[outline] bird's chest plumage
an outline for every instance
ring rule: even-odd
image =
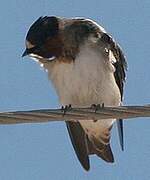
[[[48,71],[48,75],[54,86],[56,90],[59,97],[60,101],[63,105],[71,104],[74,106],[88,106],[94,103],[95,104],[104,103],[107,105],[119,105],[120,101],[120,93],[114,78],[113,72],[114,70],[109,63],[104,58],[101,54],[88,48],[84,48],[80,52],[74,61],[68,62],[57,62],[51,66],[51,64],[44,65]]]

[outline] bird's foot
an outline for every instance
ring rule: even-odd
[[[103,108],[104,108],[104,103],[100,104],[93,104],[92,103],[91,108],[95,110],[95,113],[99,110]]]
[[[93,104],[92,103],[91,108],[94,109],[95,113],[99,110],[103,108],[104,108],[104,103],[100,104]],[[93,120],[93,122],[97,122],[97,120]]]
[[[66,113],[66,112],[71,110],[72,108],[71,104],[67,105],[61,107],[61,111],[63,112],[63,117]]]

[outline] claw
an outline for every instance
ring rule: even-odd
[[[63,117],[65,115],[67,111],[71,110],[72,108],[71,104],[67,105],[61,107],[61,111],[63,112]]]
[[[104,104],[103,102],[101,108],[104,108]]]
[[[97,104],[93,104],[92,103],[91,108],[95,110],[95,113],[102,108],[104,108],[104,103],[100,104],[95,105]]]
[[[96,108],[96,104],[92,104],[91,107],[91,109],[95,109]]]

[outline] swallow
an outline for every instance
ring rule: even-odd
[[[28,56],[35,60],[47,71],[49,80],[50,80],[55,88],[57,94],[61,105],[68,105],[70,104],[74,107],[88,107],[94,104],[105,104],[105,106],[119,106],[122,104],[124,84],[126,77],[127,62],[121,48],[110,35],[106,32],[104,28],[92,20],[83,18],[64,18],[52,16],[45,16],[38,19],[32,24],[27,33],[25,42],[26,48],[22,56]],[[66,121],[66,124],[70,138],[78,159],[85,170],[89,171],[90,167],[89,155],[96,155],[106,162],[113,163],[114,159],[110,144],[111,130],[116,119],[96,120],[90,119],[92,120]],[[119,133],[121,148],[124,149],[123,140],[123,120],[119,119],[117,122]]]

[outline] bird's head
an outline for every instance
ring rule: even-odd
[[[39,59],[38,58],[52,59],[50,58],[56,57],[60,55],[62,50],[62,46],[61,39],[59,35],[59,25],[58,18],[53,16],[49,17],[45,16],[46,17],[41,17],[32,24],[27,34],[25,43],[26,45],[26,49],[23,54],[22,56],[30,55],[29,56]]]
[[[24,56],[28,55],[31,57],[38,59],[47,59],[52,60],[57,58],[60,59],[67,59],[74,60],[80,50],[80,46],[84,44],[91,36],[95,38],[99,38],[97,36],[99,33],[99,28],[92,21],[84,19],[79,18],[71,19],[67,19],[55,17],[53,16],[49,17],[45,16],[46,17],[41,17],[33,23],[29,29],[29,30],[26,37],[26,49],[23,54],[22,56]]]

